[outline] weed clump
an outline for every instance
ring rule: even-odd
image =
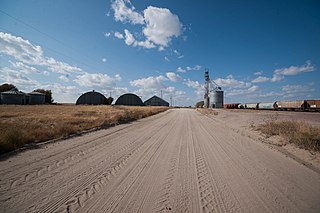
[[[11,151],[19,148],[23,146],[27,141],[27,139],[21,130],[16,128],[7,128],[9,129],[5,129],[2,133],[2,135],[0,138],[0,154],[3,153]]]
[[[273,121],[268,121],[258,127],[257,130],[259,130],[263,133],[268,137],[273,136],[280,136],[285,139],[287,143],[292,143],[297,145],[302,148],[315,151],[320,151],[320,128],[317,128],[303,122],[293,121],[275,121],[271,120]]]

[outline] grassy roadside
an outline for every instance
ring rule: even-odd
[[[270,120],[272,121],[267,121],[263,124],[259,125],[256,129],[264,133],[267,137],[274,136],[279,136],[283,138],[285,143],[291,143],[295,144],[299,147],[304,149],[316,151],[320,152],[320,128],[314,127],[304,122],[292,121],[282,121]]]
[[[10,106],[0,105],[0,154],[14,150],[23,146],[26,144],[40,142],[63,137],[79,132],[95,128],[103,128],[144,118],[167,110],[167,107],[136,107],[114,106],[82,106],[76,105],[47,105],[25,106]]]

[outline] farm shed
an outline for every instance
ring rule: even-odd
[[[169,106],[169,103],[161,98],[157,96],[154,96],[150,98],[143,103],[147,106]]]
[[[77,105],[81,104],[94,105],[102,105],[107,103],[107,101],[106,97],[102,94],[93,90],[94,91],[88,92],[87,92],[83,94],[77,99],[76,103]]]
[[[1,99],[0,103],[3,104],[11,104],[22,105],[29,104],[29,97],[31,97],[27,94],[18,90],[19,89],[14,88],[14,89],[4,92],[1,93]]]
[[[120,105],[137,106],[144,106],[144,104],[141,99],[141,98],[134,94],[130,93],[126,93],[126,94],[121,95],[117,100],[115,103],[115,105]]]
[[[29,104],[34,104],[32,105],[39,104],[44,104],[45,102],[45,94],[37,92],[33,92],[29,93]]]

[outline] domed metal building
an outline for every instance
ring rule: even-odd
[[[93,90],[94,91],[88,92],[87,92],[83,94],[77,99],[76,103],[77,105],[81,104],[94,105],[100,105],[107,104],[107,98],[102,94]]]
[[[144,104],[141,99],[141,98],[134,94],[130,93],[126,93],[126,94],[121,95],[117,100],[115,103],[115,105],[120,105],[137,106],[144,106]]]

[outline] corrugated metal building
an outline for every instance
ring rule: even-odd
[[[144,106],[144,104],[141,99],[141,98],[134,94],[130,93],[126,93],[126,94],[121,95],[117,100],[115,103],[115,105],[120,105],[137,106]]]
[[[81,104],[94,105],[102,105],[107,104],[107,98],[102,94],[93,90],[94,91],[88,92],[87,92],[83,94],[77,99],[76,103],[77,105]]]
[[[29,97],[29,104],[35,105],[38,104],[44,104],[45,102],[45,94],[37,92],[30,92],[32,93],[28,93]]]
[[[169,106],[169,103],[161,98],[157,96],[154,96],[150,98],[143,103],[147,106]]]
[[[29,94],[25,93],[22,92],[15,88],[12,88],[14,89],[4,92],[1,93],[1,104],[11,104],[22,105],[29,104]]]

